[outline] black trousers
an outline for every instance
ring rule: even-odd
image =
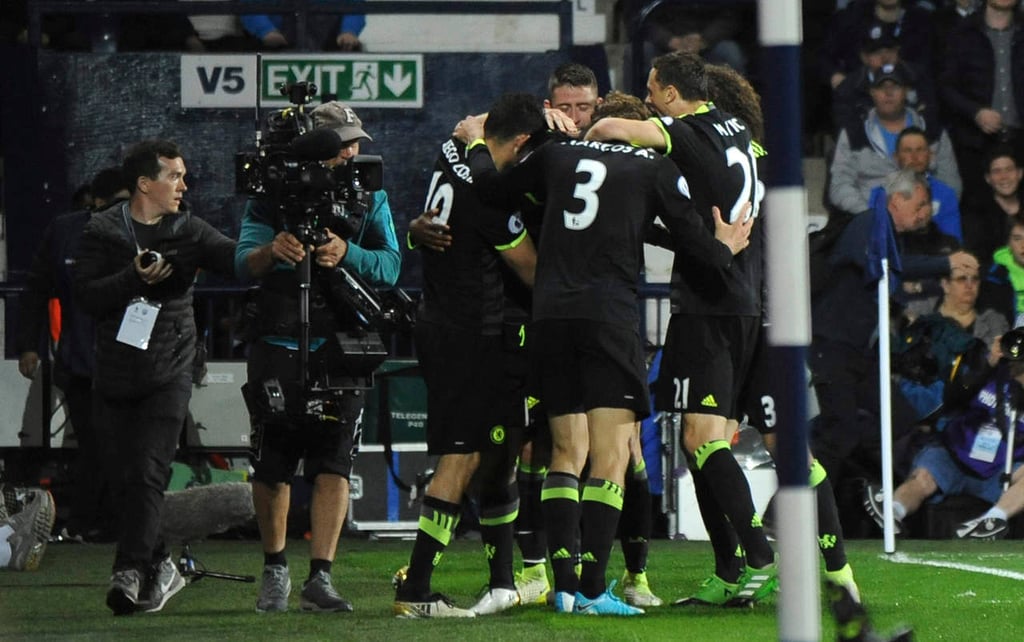
[[[128,399],[110,399],[96,394],[97,419],[108,426],[115,438],[116,458],[113,465],[119,470],[117,494],[120,498],[119,534],[113,567],[115,571],[133,568],[142,571],[167,554],[166,547],[160,536],[164,492],[170,479],[172,463],[187,413],[192,390],[191,373],[186,371],[166,384]]]
[[[94,413],[92,378],[70,375],[60,382],[68,417],[72,426],[77,446],[77,451],[72,470],[72,484],[68,530],[73,533],[82,534],[104,529],[116,515],[111,497],[112,479],[112,436],[107,429],[107,424],[96,421]]]

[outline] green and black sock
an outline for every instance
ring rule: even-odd
[[[548,543],[549,557],[551,562],[555,591],[575,593],[578,585],[578,579],[575,572],[572,552],[575,546],[575,535],[580,519],[579,478],[569,473],[549,472],[544,482],[541,498]]]
[[[606,573],[611,550],[622,509],[624,492],[622,487],[610,480],[590,478],[584,486],[580,508],[582,529],[581,552],[582,570],[579,583],[579,592],[588,598],[595,598],[606,591]]]

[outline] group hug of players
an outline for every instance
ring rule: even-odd
[[[650,414],[652,394],[657,410],[683,414],[682,443],[714,554],[715,570],[681,605],[749,606],[777,590],[777,560],[754,506],[747,480],[730,451],[730,441],[744,412],[772,446],[773,407],[759,380],[764,300],[764,231],[758,209],[764,191],[757,172],[763,124],[757,95],[745,79],[727,67],[707,65],[698,55],[672,53],[653,60],[645,102],[616,91],[599,100],[592,71],[570,62],[553,72],[545,105],[528,94],[503,94],[486,114],[462,119],[441,149],[430,180],[424,215],[411,223],[408,245],[421,253],[424,291],[414,336],[428,396],[427,450],[440,459],[425,495],[409,564],[396,573],[394,612],[400,617],[468,617],[497,613],[522,603],[548,601],[558,613],[630,616],[663,602],[650,591],[645,567],[651,528],[651,502],[638,437],[638,422]],[[467,492],[477,498],[482,539],[490,573],[488,590],[472,608],[461,608],[431,588],[431,577],[455,531]],[[637,295],[645,241],[672,250],[671,313],[658,379],[649,390]],[[819,495],[819,539],[829,579],[859,596],[845,553],[832,491],[824,470],[812,460],[810,482]],[[606,581],[607,565],[617,533],[626,559],[622,599]],[[522,573],[513,574],[513,548],[517,538],[525,564]]]

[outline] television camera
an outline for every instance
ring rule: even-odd
[[[270,113],[265,120],[265,133],[257,126],[256,150],[236,154],[236,192],[258,199],[272,212],[274,228],[291,232],[304,246],[319,246],[329,242],[327,230],[347,241],[357,234],[373,202],[372,193],[383,188],[383,170],[381,156],[357,155],[344,162],[336,162],[344,144],[337,132],[329,128],[314,129],[313,119],[306,109],[318,88],[309,82],[284,83],[279,89],[292,105]],[[296,269],[299,282],[299,378],[297,387],[273,379],[254,389],[242,388],[252,416],[270,419],[287,415],[321,416],[342,390],[372,387],[373,373],[388,354],[379,332],[410,330],[415,320],[415,303],[401,288],[378,292],[358,274],[341,266],[326,268],[313,265],[310,251]],[[310,373],[310,289],[314,280],[345,332],[336,332],[329,343],[336,344],[347,375],[343,384]]]

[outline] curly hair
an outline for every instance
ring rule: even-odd
[[[764,121],[760,102],[760,97],[746,78],[732,68],[725,65],[708,64],[706,70],[709,100],[722,110],[737,117],[747,124],[751,131],[752,139],[758,142],[764,142]]]

